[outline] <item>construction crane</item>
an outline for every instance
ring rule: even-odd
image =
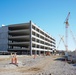
[[[66,27],[65,25],[66,30],[65,34],[66,42],[66,51],[68,51],[68,29],[69,23],[68,22],[70,14],[70,12],[69,12],[64,23],[65,23]]]
[[[66,48],[66,45],[64,41],[64,36],[62,37],[60,36],[61,39],[63,43],[65,48]]]
[[[58,50],[60,44],[62,39],[64,36],[62,36],[62,38],[61,36],[58,44],[57,49]],[[59,36],[60,36],[60,35],[59,34]]]
[[[59,43],[57,47],[57,51],[59,46],[62,40],[63,43],[65,48],[66,48],[66,46],[63,38],[65,37],[60,35],[59,35],[60,39]]]

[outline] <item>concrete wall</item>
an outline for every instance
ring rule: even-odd
[[[6,26],[4,26],[0,28],[0,51],[7,51],[8,49],[8,27]]]

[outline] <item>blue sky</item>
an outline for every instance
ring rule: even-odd
[[[73,33],[76,39],[76,0],[0,0],[0,27],[2,24],[7,25],[11,24],[20,23],[29,22],[31,20],[41,28],[50,34],[54,37],[55,37],[57,45],[56,43],[57,47],[60,39],[59,35],[63,36],[64,34],[64,40],[65,38],[65,26],[64,22],[66,18],[69,11],[70,11],[71,15],[70,13],[69,21],[70,27],[73,32]],[[72,39],[72,35],[71,37],[69,30],[68,33],[69,31],[68,36],[68,48],[73,50],[74,48],[75,50],[76,46],[74,40]],[[63,42],[62,41],[59,47],[59,49],[65,49],[64,44],[63,46]]]

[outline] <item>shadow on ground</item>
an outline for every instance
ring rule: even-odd
[[[54,60],[55,61],[65,61],[65,58],[63,57],[61,57]]]
[[[76,62],[65,60],[65,59],[64,55],[63,57],[58,58],[53,61],[59,61],[68,62],[66,63],[71,64],[76,67]]]

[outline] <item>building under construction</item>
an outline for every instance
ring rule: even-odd
[[[51,36],[41,29],[36,25],[32,22],[31,21],[27,23],[15,24],[10,25],[6,26],[2,26],[0,29],[0,51],[4,51],[8,52],[6,51],[12,52],[16,52],[20,54],[28,54],[32,55],[33,54],[39,54],[47,52],[45,51],[53,52],[51,51],[55,50],[56,46],[55,39]]]

